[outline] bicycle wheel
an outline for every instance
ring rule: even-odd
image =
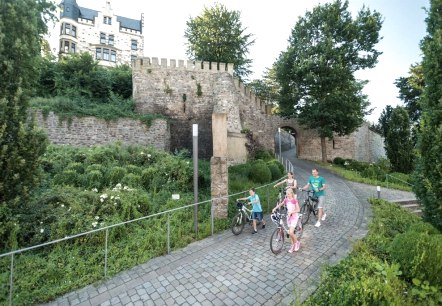
[[[282,250],[284,245],[285,234],[284,236],[284,229],[280,227],[279,227],[275,229],[271,236],[270,241],[270,247],[271,251],[275,254],[279,254]]]
[[[231,229],[233,234],[235,235],[239,235],[243,230],[245,223],[242,213],[237,213],[233,219],[232,222]]]
[[[308,221],[310,216],[311,210],[311,208],[308,202],[306,202],[308,201],[304,202],[300,209],[300,213],[302,214],[301,219],[302,226],[303,225],[307,224]]]
[[[302,220],[301,222],[302,215],[300,219],[298,219],[295,229],[295,235],[296,235],[298,240],[300,240],[302,237],[303,231]]]

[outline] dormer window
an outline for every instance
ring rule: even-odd
[[[112,23],[112,18],[107,16],[104,16],[103,19],[103,23],[106,24],[111,25]]]

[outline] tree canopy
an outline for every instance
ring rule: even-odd
[[[234,74],[244,81],[251,72],[249,68],[252,62],[247,56],[250,46],[254,45],[253,35],[245,33],[247,29],[243,27],[240,19],[242,14],[238,11],[230,11],[223,4],[216,3],[213,7],[209,8],[205,7],[200,15],[194,18],[190,17],[186,23],[187,27],[184,36],[188,40],[186,53],[191,60],[206,61],[221,63],[234,63]]]
[[[363,7],[353,19],[348,9],[348,1],[334,1],[336,2],[319,5],[299,19],[292,30],[287,50],[282,52],[276,63],[277,71],[277,79],[281,87],[280,92],[280,115],[287,117],[298,117],[301,124],[309,128],[317,130],[321,138],[322,150],[322,160],[326,161],[325,137],[332,138],[334,134],[343,135],[349,134],[358,128],[363,122],[365,115],[370,113],[367,96],[361,92],[366,81],[356,80],[353,73],[361,69],[374,67],[381,52],[377,51],[374,47],[380,40],[379,34],[382,24],[381,15],[377,12]]]
[[[53,4],[45,0],[0,0],[0,80],[0,141],[0,172],[2,177],[0,183],[0,240],[9,241],[9,232],[16,230],[10,218],[25,206],[32,190],[39,182],[39,158],[44,153],[46,146],[46,136],[42,131],[36,128],[32,121],[28,119],[27,109],[30,95],[34,89],[35,83],[38,76],[37,63],[40,52],[40,44],[42,40],[42,34],[46,32],[45,19]]]
[[[427,25],[427,34],[423,40],[421,46],[424,56],[422,65],[425,84],[422,97],[420,103],[422,110],[420,122],[420,130],[418,140],[418,159],[416,173],[415,191],[417,196],[423,204],[424,218],[442,231],[442,137],[442,71],[440,67],[442,67],[442,35],[442,17],[441,13],[442,9],[442,0],[431,0],[426,21]]]

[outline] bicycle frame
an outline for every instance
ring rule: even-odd
[[[318,213],[318,200],[314,195],[314,191],[312,190],[306,190],[299,188],[299,190],[300,190],[307,193],[307,197],[304,201],[301,207],[301,212],[302,216],[301,221],[302,225],[304,225],[308,223],[310,216],[311,212],[317,219]]]
[[[239,235],[243,230],[245,223],[250,223],[251,225],[252,219],[252,210],[247,208],[245,202],[239,201],[237,201],[236,206],[237,204],[238,212],[234,217],[232,221],[231,229],[233,234],[235,235]]]

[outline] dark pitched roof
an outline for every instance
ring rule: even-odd
[[[99,16],[98,15],[98,11],[97,11],[90,9],[82,7],[79,7],[80,12],[80,16],[78,17],[85,19],[91,20],[93,21],[95,17]]]
[[[119,16],[117,16],[117,21],[121,22],[120,23],[120,26],[126,28],[136,30],[141,32],[142,31],[141,20],[137,20],[125,17]]]

